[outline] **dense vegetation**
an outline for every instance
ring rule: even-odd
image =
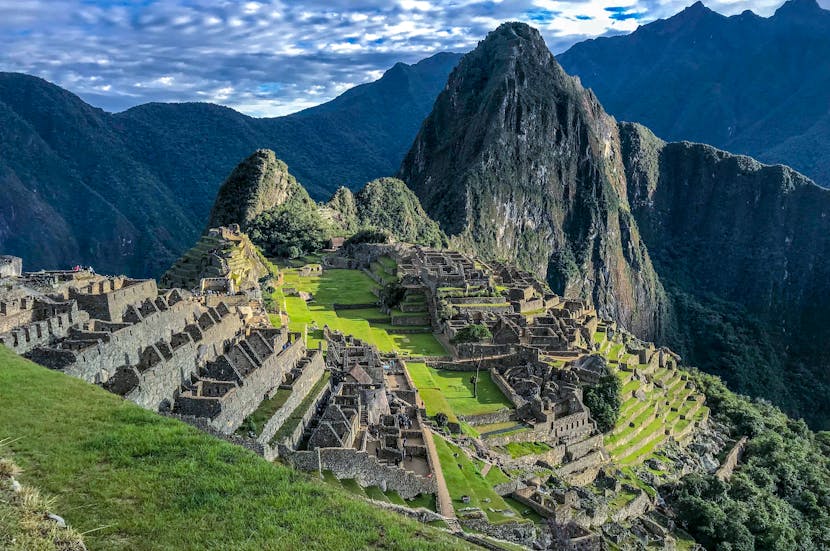
[[[752,401],[729,391],[720,379],[698,371],[694,379],[705,392],[716,419],[727,424],[736,440],[743,434],[749,437],[742,461],[730,480],[722,481],[713,475],[691,475],[684,478],[674,491],[671,499],[685,527],[698,541],[709,549],[743,550],[762,549],[787,551],[825,549],[830,545],[830,458],[827,453],[830,434],[811,432],[803,421],[792,420],[766,401]]]
[[[56,498],[50,507],[83,535],[89,550],[248,549],[466,549],[469,545],[418,523],[369,505],[310,476],[265,460],[243,448],[226,443],[178,421],[149,412],[95,386],[28,362],[0,346],[0,439],[9,441],[8,448],[21,468],[20,482],[33,485]]]
[[[297,258],[319,250],[323,248],[332,232],[332,228],[322,217],[316,205],[312,204],[305,207],[294,205],[282,205],[262,213],[255,218],[248,226],[248,230],[251,240],[261,248],[266,255],[274,257]]]
[[[437,223],[430,218],[423,209],[417,197],[402,181],[392,178],[381,178],[368,183],[355,195],[345,188],[340,188],[326,206],[334,212],[334,217],[345,232],[354,232],[363,229],[377,229],[386,230],[401,241],[439,247],[446,245],[447,240]]]
[[[830,11],[821,9],[815,0],[790,0],[769,19],[747,12],[731,17],[720,15],[698,2],[673,17],[644,25],[629,35],[589,40],[575,45],[557,57],[562,66],[594,91],[607,110],[620,120],[641,122],[666,140],[687,140],[711,144],[736,153],[749,154],[765,162],[786,164],[795,168],[825,186],[830,186],[830,151],[826,146],[830,136],[830,119],[825,102],[816,99],[826,95],[830,66],[824,62],[830,55]]]
[[[452,340],[452,342],[456,344],[463,343],[473,343],[489,341],[494,337],[487,325],[481,324],[471,324],[459,330]]]
[[[272,148],[285,161],[318,201],[327,198],[339,185],[359,186],[373,178],[394,173],[459,55],[439,54],[414,65],[396,64],[378,81],[353,88],[331,102],[284,117],[258,120],[217,105],[195,103],[142,105],[114,115],[93,108],[74,95],[41,79],[14,73],[0,73],[0,253],[21,255],[30,269],[93,265],[101,272],[127,273],[133,276],[157,276],[195,242],[204,225],[221,182],[239,161],[260,148]]]
[[[583,398],[585,405],[589,408],[592,418],[596,421],[598,430],[604,433],[613,429],[620,414],[622,385],[618,377],[605,365],[604,374],[596,385],[584,387]]]

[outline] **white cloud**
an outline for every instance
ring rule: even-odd
[[[152,2],[119,2],[91,4],[86,0],[0,0],[0,70],[25,72],[42,76],[114,111],[147,101],[217,101],[252,115],[283,115],[330,99],[353,85],[376,79],[397,61],[412,63],[440,51],[467,51],[504,20],[523,20],[539,28],[554,53],[560,52],[576,41],[598,35],[631,31],[639,24],[674,14],[695,0],[455,0],[451,2],[435,0],[313,0],[299,1],[261,0],[236,2],[208,0],[159,0]],[[709,7],[730,15],[749,9],[768,17],[783,0],[710,0]],[[830,0],[819,0],[827,8]]]

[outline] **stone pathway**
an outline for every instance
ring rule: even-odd
[[[437,492],[436,495],[436,502],[438,513],[449,519],[455,519],[455,513],[451,498],[444,478],[434,441],[432,432],[427,426],[423,426],[423,431],[426,447],[430,458],[430,462],[433,467],[433,473],[436,479]]]
[[[486,477],[490,470],[493,464],[489,463],[485,463],[482,469],[481,470],[481,475],[482,477]]]

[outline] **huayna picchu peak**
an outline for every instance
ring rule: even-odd
[[[376,9],[369,2],[317,8],[298,3],[205,6],[187,1],[187,16],[174,16],[180,0],[112,7],[99,3],[72,17],[20,28],[20,17],[4,18],[8,60],[19,59],[20,43],[80,20],[91,41],[77,41],[79,62],[65,68],[50,58],[50,74],[86,73],[97,94],[154,100],[164,93],[224,97],[260,109],[306,108],[289,116],[257,119],[211,103],[146,103],[112,115],[43,80],[20,74],[0,73],[0,548],[15,551],[219,549],[641,551],[822,551],[830,545],[830,192],[795,169],[720,149],[726,142],[761,148],[763,160],[795,159],[821,174],[829,83],[822,64],[829,13],[813,0],[790,0],[770,16],[720,14],[697,1],[669,19],[649,22],[658,9],[640,4],[607,7],[447,6],[418,1]],[[127,21],[144,29],[172,22],[189,36],[176,53],[176,71],[149,82],[137,66],[129,88],[111,77],[135,51],[85,56],[102,39],[100,21]],[[470,32],[492,16],[519,18],[499,25],[466,54],[439,53],[412,65],[394,61],[438,45],[474,44]],[[177,34],[142,33],[142,68],[168,66]],[[574,29],[634,28],[633,34],[591,39],[553,56]],[[656,131],[639,118],[621,121],[628,108],[664,124]],[[345,90],[346,82],[369,81],[378,66],[391,67],[377,80]],[[199,71],[186,72],[191,48],[199,54]],[[206,40],[224,49],[205,64]],[[715,137],[713,146],[688,140],[698,132]],[[338,98],[309,109],[308,103],[336,92]],[[209,93],[210,78],[221,74],[222,88]]]
[[[657,337],[666,312],[665,298],[628,206],[625,177],[616,121],[605,113],[592,93],[560,68],[538,31],[522,23],[507,23],[492,32],[455,68],[402,165],[400,176],[418,194],[426,211],[458,242],[487,258],[513,261],[546,280],[558,293],[589,299],[603,315],[616,319],[642,336]]]

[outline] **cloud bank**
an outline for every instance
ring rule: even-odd
[[[374,80],[397,61],[412,63],[440,51],[466,52],[502,21],[521,20],[539,28],[553,53],[564,51],[571,44],[591,37],[631,32],[641,24],[674,14],[692,0],[447,0],[314,0],[301,2],[273,0],[246,1],[212,0],[0,0],[0,70],[34,74],[75,92],[90,103],[113,112],[151,101],[207,101],[225,105],[254,116],[277,116],[322,103],[357,84]],[[706,5],[727,15],[751,9],[760,15],[770,15],[782,0],[733,1],[717,0]]]

